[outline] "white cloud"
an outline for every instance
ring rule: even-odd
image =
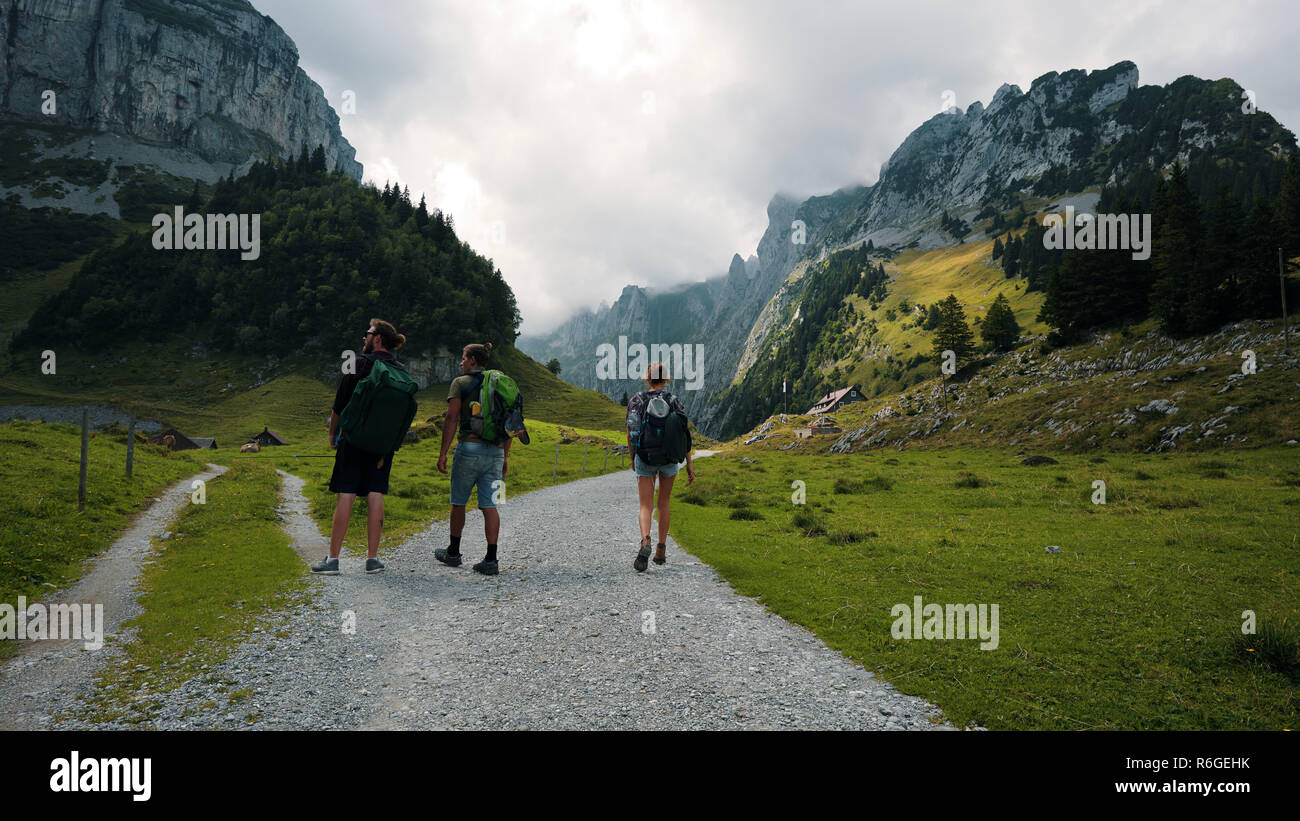
[[[526,333],[545,332],[580,307],[613,298],[629,283],[667,286],[723,273],[733,253],[751,254],[766,225],[765,205],[777,190],[811,194],[874,181],[881,165],[911,130],[938,111],[942,91],[953,89],[962,108],[979,99],[986,104],[1003,81],[1023,86],[1046,71],[1103,68],[1128,58],[1138,63],[1143,83],[1167,83],[1184,74],[1233,78],[1257,92],[1260,106],[1294,128],[1300,105],[1289,85],[1296,12],[1280,2],[1244,4],[1231,10],[1210,2],[1094,2],[1082,7],[1028,6],[1019,1],[948,6],[921,0],[895,5],[842,2],[702,2],[639,0],[428,2],[397,0],[363,7],[339,1],[253,0],[296,40],[306,69],[338,109],[343,88],[355,91],[357,114],[343,116],[342,128],[372,180],[396,179],[454,215],[459,233],[499,265],[519,298]]]

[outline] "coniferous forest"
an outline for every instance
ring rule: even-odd
[[[218,350],[275,354],[331,352],[343,341],[352,341],[374,315],[390,320],[408,337],[414,351],[454,349],[468,340],[513,343],[521,320],[515,299],[500,270],[457,237],[451,218],[420,203],[412,205],[408,191],[360,184],[338,172],[326,172],[323,150],[308,154],[305,148],[296,159],[256,163],[245,176],[220,180],[207,203],[187,203],[205,214],[261,214],[259,258],[242,260],[239,250],[155,250],[150,229],[93,254],[65,290],[43,303],[13,347],[39,347],[52,338],[86,347],[137,339],[177,335],[209,343]]]

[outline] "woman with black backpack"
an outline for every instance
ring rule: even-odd
[[[659,481],[657,504],[659,515],[659,537],[653,561],[660,566],[666,562],[666,543],[670,521],[670,495],[680,464],[679,452],[683,449],[689,483],[695,480],[690,447],[690,437],[683,402],[665,389],[670,377],[664,363],[657,362],[647,368],[645,379],[648,389],[631,398],[628,404],[627,420],[629,453],[633,454],[634,470],[638,483],[640,543],[634,567],[639,572],[646,571],[650,557],[652,509],[656,506],[655,481]]]

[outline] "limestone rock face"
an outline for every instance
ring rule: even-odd
[[[324,145],[327,164],[359,180],[363,172],[353,148],[341,134],[339,118],[319,87],[299,66],[297,46],[273,20],[238,0],[0,0],[0,119],[123,135],[145,144],[184,149],[209,162],[238,166],[268,154],[282,156],[306,146]],[[41,108],[53,91],[53,113]]]

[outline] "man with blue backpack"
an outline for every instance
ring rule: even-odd
[[[458,432],[459,440],[452,466],[450,486],[451,506],[449,547],[435,550],[436,560],[453,567],[462,565],[460,546],[470,493],[477,487],[478,505],[484,516],[487,555],[472,568],[483,575],[498,575],[497,553],[500,524],[497,502],[504,499],[509,450],[514,437],[528,445],[529,438],[523,424],[522,398],[514,381],[501,371],[486,369],[493,344],[469,344],[464,348],[460,365],[462,374],[451,382],[437,470],[447,474],[447,456],[453,438]]]
[[[386,492],[394,454],[403,441],[416,412],[415,394],[419,387],[392,354],[406,342],[405,336],[396,332],[392,324],[380,319],[372,319],[364,337],[362,354],[355,358],[354,372],[344,374],[336,394],[329,423],[329,442],[336,453],[329,489],[338,495],[328,556],[311,568],[313,574],[339,575],[339,556],[357,494],[367,499],[367,529],[368,554],[365,573],[380,573],[386,568],[377,556],[383,521],[383,497]]]

